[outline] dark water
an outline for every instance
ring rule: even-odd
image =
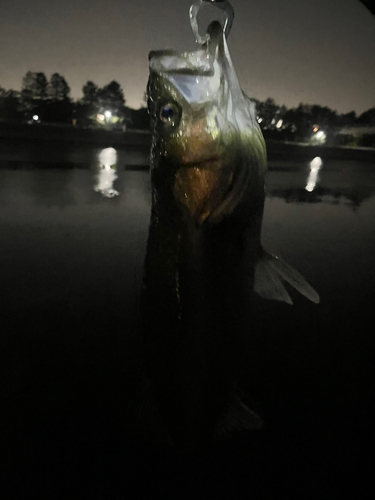
[[[294,307],[260,300],[256,302],[253,329],[244,333],[238,358],[238,382],[266,423],[264,430],[254,434],[239,434],[213,450],[204,450],[198,457],[182,458],[138,433],[133,410],[136,403],[140,353],[137,337],[137,313],[150,210],[150,180],[142,167],[147,161],[147,152],[98,149],[60,144],[7,142],[0,144],[0,234],[1,322],[0,347],[1,443],[4,479],[12,498],[28,498],[36,494],[43,498],[284,498],[340,498],[346,494],[366,499],[373,472],[375,355],[374,348],[375,230],[375,165],[363,162],[308,159],[304,161],[270,161],[263,231],[264,245],[299,269],[322,297],[318,307],[293,294]]]

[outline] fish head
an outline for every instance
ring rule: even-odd
[[[168,189],[179,206],[199,222],[208,221],[217,222],[225,215],[230,214],[238,204],[251,183],[251,179],[264,173],[266,160],[264,142],[256,120],[254,105],[241,90],[231,61],[221,25],[216,22],[211,24],[210,40],[197,51],[182,54],[172,51],[150,52],[150,75],[148,85],[148,106],[150,114],[153,140],[152,155],[152,168],[159,183]]]

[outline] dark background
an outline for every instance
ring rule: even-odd
[[[158,420],[152,417],[141,423],[135,415],[140,396],[142,351],[137,333],[139,296],[150,209],[150,185],[148,172],[142,170],[146,152],[117,149],[115,188],[121,194],[109,199],[94,191],[99,170],[98,157],[101,150],[86,146],[65,146],[64,166],[57,144],[41,143],[33,152],[8,141],[2,144],[0,179],[0,226],[2,330],[1,337],[1,467],[6,498],[140,498],[314,498],[368,497],[373,481],[374,361],[373,308],[375,232],[373,224],[375,180],[372,162],[324,159],[315,190],[306,192],[311,158],[270,157],[263,234],[265,244],[302,272],[319,293],[322,301],[318,306],[292,293],[294,307],[254,298],[252,324],[243,332],[238,351],[238,380],[246,402],[261,415],[266,425],[262,431],[239,433],[221,444],[186,457],[162,443]]]

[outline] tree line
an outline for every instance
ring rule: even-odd
[[[102,87],[97,86],[94,82],[89,81],[82,87],[82,97],[74,101],[70,95],[71,89],[63,76],[58,73],[54,73],[49,80],[43,72],[36,72],[28,71],[23,78],[21,91],[6,90],[0,86],[0,121],[56,123],[72,124],[85,127],[122,128],[126,126],[146,129],[150,126],[146,108],[142,106],[138,111],[125,106],[125,99],[123,90],[120,84],[114,80]]]
[[[266,138],[305,142],[310,140],[314,133],[323,132],[326,143],[333,143],[369,146],[375,147],[375,140],[374,133],[364,134],[352,132],[362,129],[375,127],[375,106],[357,116],[355,111],[340,114],[326,106],[305,104],[301,103],[296,107],[289,109],[285,106],[279,106],[271,97],[263,102],[253,99],[256,105],[259,124]]]
[[[74,102],[70,95],[70,88],[64,77],[58,73],[54,73],[49,80],[43,72],[28,71],[23,78],[21,91],[5,90],[0,85],[0,121],[19,121],[51,123],[63,123],[86,127],[123,128],[149,129],[149,118],[145,107],[135,110],[127,107],[123,89],[117,81],[113,81],[102,87],[89,80],[82,88],[82,97]],[[300,103],[297,107],[291,108],[276,103],[271,97],[263,101],[252,99],[256,105],[258,121],[263,133],[267,139],[275,139],[305,142],[310,140],[314,133],[323,133],[327,143],[334,141],[344,144],[375,146],[375,138],[373,134],[338,134],[340,130],[357,127],[375,127],[375,106],[357,116],[354,111],[340,114],[326,106],[314,105]]]

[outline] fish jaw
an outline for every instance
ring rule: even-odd
[[[160,190],[171,205],[171,209],[178,207],[199,223],[208,222],[217,223],[232,212],[242,202],[245,195],[251,195],[252,184],[264,184],[266,157],[264,141],[257,123],[254,105],[241,90],[233,68],[220,25],[213,24],[210,43],[196,52],[179,54],[173,51],[151,52],[150,57],[150,74],[148,86],[148,104],[151,117],[153,142],[152,165],[155,191]]]

